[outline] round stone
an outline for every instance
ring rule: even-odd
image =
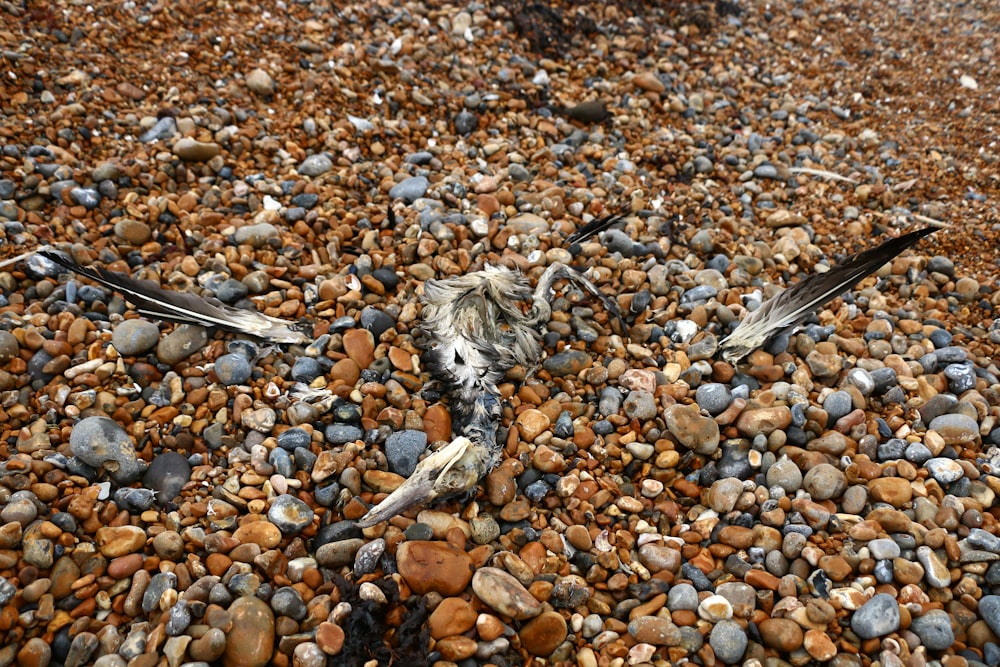
[[[223,658],[223,666],[228,667],[263,667],[269,663],[273,654],[275,639],[275,617],[269,606],[262,600],[254,596],[244,596],[236,599],[229,607],[228,611],[232,619],[232,628],[229,633]]]
[[[554,611],[546,611],[529,621],[520,629],[518,634],[524,649],[534,656],[545,657],[551,655],[560,644],[567,638],[567,624],[562,615]]]
[[[253,368],[250,362],[245,355],[237,353],[231,353],[220,356],[215,362],[214,369],[217,377],[220,383],[225,386],[239,385],[244,384],[249,380],[252,374]]]
[[[116,350],[123,356],[134,356],[142,354],[152,349],[159,340],[159,328],[151,322],[141,319],[128,319],[115,326],[112,335],[112,343]]]
[[[115,482],[121,485],[127,485],[138,480],[146,470],[145,462],[137,458],[132,440],[123,428],[115,421],[106,417],[94,416],[83,419],[74,426],[70,435],[70,451],[85,464],[97,469],[105,468]]]
[[[312,523],[315,517],[315,513],[306,502],[289,494],[283,494],[274,499],[268,511],[268,520],[278,528],[283,533],[291,535],[297,534]]]
[[[173,500],[180,494],[181,490],[190,480],[192,472],[191,466],[186,457],[177,452],[168,451],[160,454],[154,458],[143,478],[143,486],[153,491],[161,506]]]
[[[851,618],[851,628],[861,639],[869,639],[884,636],[897,630],[900,624],[900,616],[899,607],[896,601],[890,594],[880,593],[875,595],[856,611]]]
[[[485,567],[477,570],[472,578],[472,589],[482,602],[495,611],[516,620],[525,620],[536,616],[541,613],[543,608],[540,602],[529,593],[520,582],[507,572],[494,567]]]
[[[955,636],[953,631],[951,618],[945,610],[933,609],[913,619],[911,623],[910,630],[920,638],[922,644],[930,650],[938,651],[948,649],[954,644]]]
[[[709,636],[709,643],[718,659],[726,664],[739,664],[748,645],[748,639],[746,633],[738,623],[730,619],[724,619],[715,624]]]

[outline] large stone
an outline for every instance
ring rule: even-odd
[[[524,620],[535,617],[542,612],[542,604],[530,594],[519,581],[510,574],[497,568],[485,567],[477,570],[472,579],[472,589],[482,602],[495,611],[516,620]]]
[[[91,467],[106,470],[118,485],[127,485],[138,480],[146,470],[146,462],[137,458],[132,440],[123,428],[115,421],[107,417],[95,416],[85,418],[75,425],[70,435],[70,451],[79,459]]]
[[[465,552],[446,542],[422,541],[405,542],[399,546],[396,556],[399,572],[414,593],[421,595],[434,591],[444,596],[455,596],[464,591],[472,577],[472,560]]]
[[[900,616],[899,607],[892,595],[881,593],[874,596],[853,614],[851,621],[851,628],[861,639],[869,639],[884,636],[896,631],[900,624]]]
[[[275,639],[275,621],[274,614],[266,603],[254,596],[244,596],[236,599],[229,607],[229,613],[232,619],[232,629],[228,634],[223,660],[224,667],[263,667],[269,663],[273,654]]]

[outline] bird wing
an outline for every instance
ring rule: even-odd
[[[301,331],[295,329],[293,323],[256,312],[213,303],[198,295],[164,289],[151,282],[136,280],[126,275],[99,267],[83,267],[62,253],[49,250],[40,250],[38,254],[57,264],[123,295],[126,299],[135,305],[138,312],[151,318],[180,323],[195,324],[237,333],[241,333],[279,343],[298,344],[307,342],[309,338]]]
[[[767,339],[775,334],[799,324],[824,303],[853,288],[857,283],[921,239],[937,230],[939,226],[929,226],[889,240],[880,245],[856,254],[827,272],[810,275],[791,287],[774,296],[745,318],[734,331],[721,342],[720,349],[725,359],[731,363],[735,363],[765,343]]]

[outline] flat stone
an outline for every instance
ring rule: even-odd
[[[202,142],[186,137],[178,140],[172,148],[172,152],[182,160],[192,162],[206,162],[220,154],[221,148],[218,144],[211,142]]]
[[[900,624],[900,616],[899,607],[896,601],[891,595],[884,593],[875,595],[853,614],[851,621],[851,628],[861,639],[869,639],[884,636],[896,631]]]
[[[429,541],[406,541],[399,546],[396,556],[397,564],[400,573],[414,593],[422,595],[433,591],[445,596],[455,596],[464,591],[472,577],[472,560],[465,552],[448,543]]]
[[[128,485],[138,480],[146,470],[146,463],[136,456],[134,443],[124,429],[115,421],[106,417],[95,416],[83,419],[74,426],[70,436],[70,451],[79,459],[93,468],[106,469],[114,481],[120,485]]]
[[[124,356],[136,356],[149,351],[158,343],[160,334],[158,326],[144,319],[128,319],[115,326],[112,336],[112,343],[117,351]]]
[[[450,636],[463,634],[476,625],[477,613],[470,603],[462,598],[452,597],[444,599],[432,613],[428,619],[428,624],[432,638],[437,639]]]
[[[765,645],[783,652],[790,652],[802,646],[804,636],[802,628],[794,621],[783,618],[769,618],[757,625]]]
[[[514,620],[525,620],[539,615],[543,609],[542,604],[528,592],[520,582],[510,574],[497,568],[489,567],[484,567],[477,570],[472,578],[472,589],[482,602],[495,611]]]
[[[136,526],[127,525],[116,527],[101,527],[96,531],[95,536],[98,547],[102,555],[108,558],[115,558],[136,552],[144,547],[147,537],[144,530]]]
[[[683,445],[699,454],[711,455],[717,450],[720,440],[720,434],[719,425],[711,418],[701,415],[697,407],[677,404],[668,408],[664,413],[664,421],[668,430]]]

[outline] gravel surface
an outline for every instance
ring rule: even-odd
[[[654,3],[492,3],[296,2],[263,8],[256,2],[16,2],[0,1],[0,253],[5,259],[47,244],[132,276],[308,324],[315,343],[281,348],[193,327],[144,322],[118,297],[37,257],[0,269],[0,666],[356,665],[699,664],[974,667],[1000,664],[1000,384],[997,274],[1000,81],[995,65],[1000,12],[992,2]],[[618,333],[600,304],[569,288],[557,294],[540,370],[514,369],[503,384],[505,456],[474,496],[413,511],[362,532],[353,522],[401,483],[424,445],[451,438],[451,414],[421,364],[418,293],[423,282],[500,262],[536,277],[555,260],[587,267],[600,290],[617,297],[629,331]],[[930,219],[952,223],[825,308],[796,334],[770,343],[736,367],[715,359],[718,340],[776,288]],[[590,219],[624,205],[636,214],[604,236],[567,249],[564,238]]]

